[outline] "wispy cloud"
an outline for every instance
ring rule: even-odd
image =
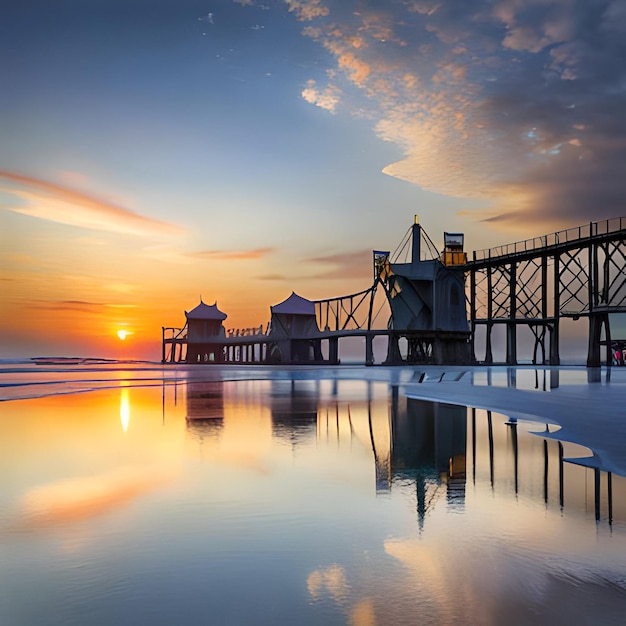
[[[30,304],[33,308],[50,311],[67,311],[87,313],[92,313],[96,312],[102,308],[102,305],[87,301],[73,300],[61,300],[59,301],[40,301]]]
[[[186,255],[197,259],[216,260],[252,260],[261,258],[273,253],[276,249],[272,247],[267,247],[265,248],[261,248],[246,250],[208,250],[189,253]]]
[[[125,304],[103,303],[78,300],[62,300],[42,301],[35,301],[30,304],[33,308],[50,311],[68,311],[86,313],[98,313],[107,308],[120,309],[128,309],[137,308],[137,305],[131,304]]]
[[[321,279],[330,279],[363,278],[371,275],[372,261],[372,249],[361,250],[345,253],[313,257],[305,260],[306,265],[328,266],[327,270],[318,273],[308,278]]]
[[[13,212],[37,218],[82,228],[143,236],[180,234],[184,231],[177,225],[147,217],[99,198],[60,185],[23,175],[0,170],[0,189],[15,197],[17,201],[13,204],[3,207]]]
[[[322,45],[333,57],[326,86],[318,79],[307,82],[301,96],[310,103],[334,113],[338,105],[361,116],[365,110],[374,122],[374,131],[383,140],[400,146],[403,157],[382,171],[437,193],[491,201],[490,214],[475,213],[477,219],[498,217],[493,223],[537,228],[548,223],[575,223],[622,214],[626,185],[623,167],[626,157],[626,11],[621,0],[590,3],[577,0],[503,0],[460,3],[453,0],[411,0],[396,3],[327,1],[323,6],[317,2],[288,2],[297,19],[312,20],[302,33]]]
[[[274,281],[284,281],[290,279],[290,278],[285,275],[281,274],[275,274],[269,274],[261,275],[256,277],[257,280]]]

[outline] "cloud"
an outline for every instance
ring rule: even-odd
[[[59,300],[61,301],[36,302],[31,305],[33,308],[51,311],[73,311],[85,313],[92,313],[96,312],[102,308],[101,304],[91,302],[75,300]]]
[[[294,13],[299,21],[309,21],[319,17],[329,16],[330,10],[319,0],[285,0],[289,11]]]
[[[210,250],[194,252],[187,255],[193,258],[209,260],[252,260],[261,258],[273,253],[276,249],[272,247],[267,247],[265,248],[261,248],[246,250],[235,251],[223,250]]]
[[[281,274],[268,274],[264,275],[260,275],[255,278],[259,280],[276,281],[284,281],[288,279],[289,278],[285,275]]]
[[[490,205],[489,215],[475,212],[475,219],[498,216],[489,223],[535,232],[555,223],[561,227],[622,214],[626,187],[623,165],[626,161],[626,13],[622,0],[591,3],[580,0],[483,0],[461,3],[451,0],[417,0],[383,4],[369,0],[358,2],[327,1],[322,12],[320,3],[289,2],[289,7],[298,19],[316,19],[302,31],[332,55],[326,84],[318,78],[309,81],[301,95],[306,101],[334,113],[338,104],[355,115],[367,113],[379,138],[400,147],[403,157],[383,168],[384,173],[415,184],[427,190],[457,197],[474,198]]]
[[[316,89],[316,82],[311,79],[306,82],[306,87],[301,94],[303,99],[306,101],[330,112],[335,113],[336,108],[340,101],[341,90],[331,84],[321,89]]]
[[[125,304],[103,303],[93,302],[78,300],[58,300],[56,301],[36,301],[30,304],[33,308],[50,311],[72,311],[84,313],[95,313],[102,312],[102,308],[127,309],[137,308],[136,304]]]
[[[321,279],[330,279],[363,278],[371,276],[372,272],[372,249],[363,249],[352,252],[315,257],[306,259],[304,263],[309,264],[332,266],[327,270],[316,274],[308,278]]]
[[[27,176],[4,171],[0,171],[0,189],[17,198],[21,202],[4,208],[16,213],[77,227],[103,231],[143,236],[180,234],[184,231],[176,225],[144,216],[101,199],[65,187]]]

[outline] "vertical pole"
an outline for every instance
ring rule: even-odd
[[[549,316],[548,305],[548,272],[547,253],[543,252],[541,259],[541,315],[544,321],[543,332],[541,343],[542,349],[542,364],[549,363],[549,358],[546,360],[545,337],[546,328],[548,328],[546,320]]]
[[[486,338],[486,344],[485,363],[489,365],[493,363],[491,335],[493,326],[493,302],[492,279],[492,270],[491,265],[488,265],[487,270],[487,315]]]
[[[492,415],[491,411],[487,411],[488,429],[489,454],[490,464],[490,480],[492,491],[494,486],[494,443],[493,434]]]
[[[590,241],[589,248],[589,311],[593,312],[595,308],[599,303],[600,298],[599,279],[598,254],[598,246],[592,241]],[[604,286],[605,288],[607,283],[606,268],[606,262],[605,265],[605,272],[603,273],[604,281]],[[604,287],[602,293],[604,296]]]
[[[564,454],[562,442],[558,441],[559,459],[559,501],[561,509],[563,508],[564,504],[564,462],[563,458]]]
[[[509,320],[507,323],[506,363],[510,365],[517,364],[516,326],[515,322],[516,316],[516,262],[512,261],[510,266],[509,304]]]
[[[476,409],[472,406],[471,413],[472,417],[471,418],[472,442],[472,459],[473,467],[472,472],[473,482],[475,485],[476,469]]]
[[[543,501],[548,505],[548,440],[544,438],[543,443]]]
[[[555,252],[554,259],[553,287],[554,291],[553,295],[554,307],[554,320],[552,329],[550,335],[550,365],[560,365],[559,344],[559,328],[560,306],[560,258],[557,251]]]
[[[589,337],[588,346],[587,367],[600,367],[601,363],[600,348],[600,338],[602,321],[600,317],[592,313],[589,317]]]
[[[541,260],[541,314],[543,319],[547,318],[549,314],[548,309],[548,296],[547,292],[548,288],[548,272],[547,253],[543,252]]]
[[[366,365],[370,366],[374,364],[373,345],[373,335],[368,333],[366,336],[366,353],[365,357]]]
[[[166,359],[166,354],[165,333],[165,327],[162,327],[162,363],[165,363]]]
[[[600,468],[594,468],[594,500],[595,516],[596,522],[600,520]]]
[[[420,262],[421,250],[421,226],[417,223],[412,224],[412,253],[411,260],[412,266]]]
[[[613,517],[613,503],[612,480],[612,473],[608,471],[607,476],[607,489],[608,505],[608,509],[609,525],[612,525]]]
[[[339,357],[339,345],[338,347],[339,337],[329,337],[329,360],[331,364],[338,364],[339,360],[338,355]]]
[[[476,270],[472,269],[469,274],[470,284],[470,359],[471,363],[476,363],[475,347],[476,315]],[[474,261],[475,259],[475,250],[474,252]]]

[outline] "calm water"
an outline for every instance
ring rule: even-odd
[[[365,370],[351,369],[320,372],[229,369],[227,377],[207,368],[185,370],[135,366],[130,371],[108,366],[39,369],[14,367],[3,371],[4,397],[17,398],[0,403],[0,621],[1,625],[250,624],[623,624],[626,613],[626,479],[562,460],[590,455],[588,449],[556,440],[556,427],[527,421],[509,425],[507,415],[406,398],[401,384],[366,379]]]

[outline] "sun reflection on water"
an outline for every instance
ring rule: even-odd
[[[127,432],[129,424],[130,416],[130,409],[129,392],[129,388],[123,387],[120,394],[120,419],[123,431]]]

